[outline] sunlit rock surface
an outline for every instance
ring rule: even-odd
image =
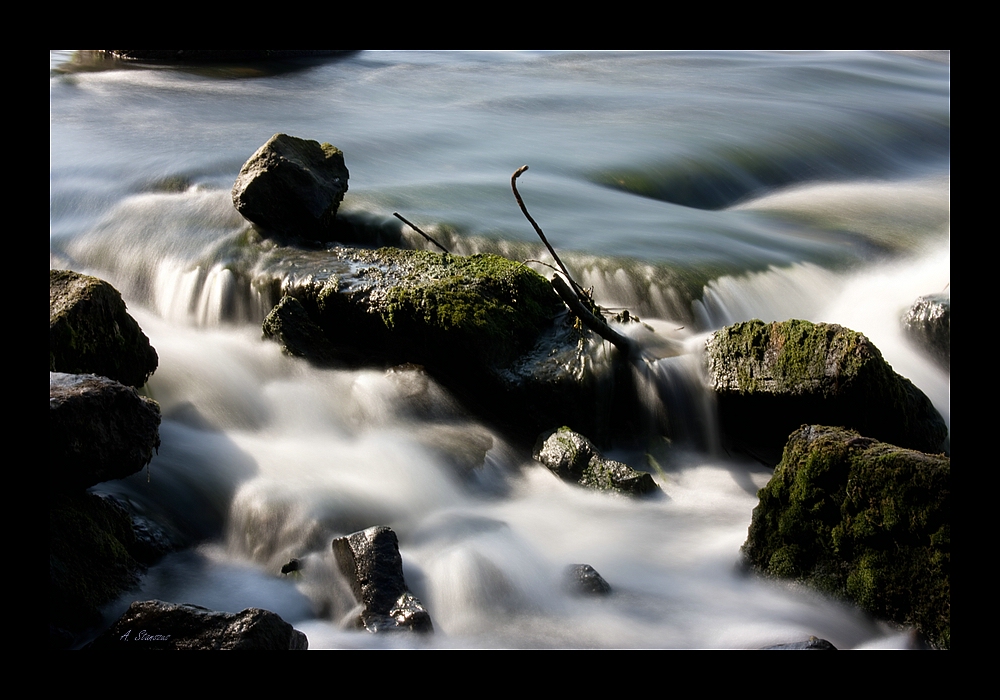
[[[805,425],[790,436],[782,459],[768,484],[759,491],[759,505],[755,508],[743,552],[751,566],[769,575],[800,580],[824,591],[850,599],[873,615],[919,629],[937,647],[950,648],[950,459],[942,455],[931,455],[887,444],[846,429]]]

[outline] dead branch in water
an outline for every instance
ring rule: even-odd
[[[595,315],[581,302],[562,278],[557,274],[552,276],[552,286],[574,314],[579,318],[581,322],[601,337],[610,342],[624,354],[627,358],[632,356],[635,348],[633,341],[615,331],[604,321]]]
[[[511,184],[514,195],[521,210],[524,215],[534,228],[536,232],[569,282],[572,286],[578,299],[582,304],[594,306],[593,301],[580,285],[574,280],[538,225],[529,213],[516,187],[516,181],[519,176],[529,168],[526,164],[515,171],[511,178]]]
[[[394,216],[413,229],[427,240],[435,245],[447,254],[451,255],[450,252],[430,236],[402,216],[397,212],[393,212],[393,216]]]

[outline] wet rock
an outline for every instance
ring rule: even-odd
[[[642,495],[661,491],[649,473],[637,471],[622,463],[604,459],[595,446],[585,437],[565,426],[542,435],[536,444],[533,457],[562,479],[594,490],[613,491],[632,496]]]
[[[111,285],[97,278],[65,270],[50,270],[50,371],[76,374],[91,373],[109,377],[124,384],[138,388],[142,387],[157,367],[158,358],[148,339],[129,314],[119,292]]]
[[[245,609],[239,613],[218,612],[190,604],[173,604],[155,600],[133,602],[120,620],[85,648],[97,650],[307,650],[308,639],[273,612],[256,608]]]
[[[902,323],[904,331],[909,339],[931,357],[943,368],[950,371],[950,294],[934,294],[918,298],[904,316]]]
[[[790,436],[782,458],[768,484],[758,492],[760,502],[754,510],[743,553],[749,565],[769,575],[799,580],[826,592],[849,599],[873,615],[919,629],[936,647],[950,648],[950,459],[942,455],[931,455],[886,444],[844,428],[804,425]]]
[[[713,334],[706,343],[706,361],[709,383],[715,392],[721,428],[728,447],[749,453],[769,464],[777,463],[788,434],[804,423],[842,425],[889,443],[928,452],[940,452],[948,432],[945,422],[927,397],[908,380],[896,374],[866,336],[835,324],[816,324],[800,320],[766,324],[756,320],[729,326]]]
[[[404,579],[396,535],[390,528],[380,525],[333,540],[332,547],[339,569],[346,578],[357,601],[363,606],[357,625],[372,632],[402,630],[418,632],[432,632],[433,628],[429,614],[416,597],[408,590]]]
[[[160,412],[157,402],[141,396],[134,389],[107,378],[89,374],[67,374],[50,372],[50,413],[49,422],[50,466],[49,489],[64,491],[83,490],[103,481],[123,478],[139,471],[149,463],[160,444],[159,434]]]
[[[585,564],[569,566],[566,571],[566,587],[570,592],[585,595],[605,595],[611,593],[611,587],[607,582],[592,566]]]
[[[249,158],[243,166],[233,186],[232,195],[234,205],[242,216],[253,223],[265,233],[324,241],[333,240],[332,233],[338,208],[348,188],[349,175],[342,152],[331,144],[297,138],[280,133],[275,135]]]
[[[548,281],[523,264],[494,255],[459,256],[388,248],[376,250],[335,248],[296,258],[296,274],[282,282],[284,295],[296,301],[281,301],[263,325],[265,335],[283,343],[287,351],[321,365],[335,362],[366,366],[417,364],[477,415],[533,437],[553,424],[569,424],[582,430],[600,423],[598,388],[586,349],[590,331],[581,331],[565,318],[565,308]]]
[[[100,622],[99,609],[138,584],[143,567],[136,557],[137,544],[130,515],[114,503],[89,493],[52,493],[49,497],[49,607],[50,643],[62,648],[72,643],[74,636],[88,627]]]
[[[833,644],[826,640],[811,636],[809,639],[802,642],[796,642],[771,646],[763,648],[763,650],[837,650]]]

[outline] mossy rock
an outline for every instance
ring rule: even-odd
[[[78,633],[88,627],[100,622],[100,608],[138,584],[143,567],[131,553],[136,546],[131,517],[120,505],[89,493],[54,493],[49,495],[49,620],[51,629]]]
[[[532,457],[547,467],[557,476],[565,481],[595,490],[613,492],[631,496],[637,496],[660,492],[660,488],[648,473],[635,470],[622,463],[605,459],[590,440],[568,427],[564,426],[539,436]]]
[[[730,447],[762,456],[774,464],[789,433],[803,423],[841,425],[890,443],[927,452],[940,452],[947,434],[947,426],[928,398],[907,379],[896,374],[884,359],[876,346],[864,335],[838,325],[795,320],[767,324],[754,320],[729,326],[713,334],[706,343],[706,362],[710,386],[715,392],[722,431]]]
[[[141,388],[158,366],[158,357],[142,330],[129,314],[119,292],[111,285],[97,278],[65,270],[50,270],[50,371],[74,374],[90,373],[108,377],[126,385]]]
[[[758,492],[759,504],[754,511],[743,553],[749,564],[768,575],[799,580],[829,593],[849,599],[873,615],[919,629],[937,648],[950,648],[950,459],[886,444],[844,428],[803,426],[789,437],[783,456],[770,482]]]

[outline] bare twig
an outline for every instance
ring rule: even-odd
[[[575,291],[576,295],[581,302],[585,300],[591,304],[593,303],[588,297],[580,285],[576,283],[538,225],[529,213],[516,187],[516,181],[519,176],[529,168],[526,164],[515,171],[511,178],[511,184],[514,195],[518,204],[524,215],[534,228],[536,232]]]
[[[424,232],[415,225],[406,219],[397,212],[393,212],[393,216],[394,216],[409,226],[429,241],[435,245],[447,254],[450,254],[450,252],[430,236]]]
[[[619,349],[627,357],[631,357],[635,349],[633,342],[628,338],[618,333],[584,306],[567,284],[559,275],[552,275],[552,285],[555,290],[571,310],[586,326]]]

